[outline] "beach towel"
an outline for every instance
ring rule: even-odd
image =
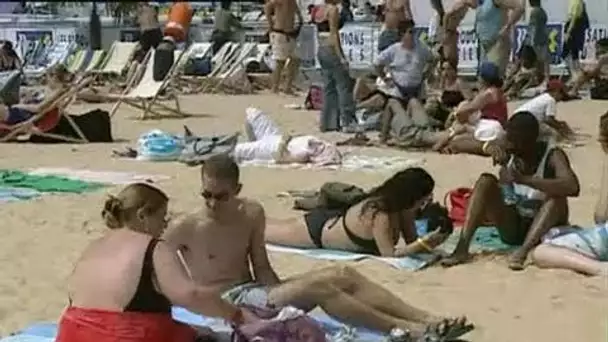
[[[437,255],[425,253],[418,254],[401,258],[390,258],[358,253],[344,251],[325,249],[307,249],[267,244],[267,249],[273,252],[297,254],[315,259],[339,261],[358,261],[366,259],[371,259],[383,262],[395,268],[400,269],[413,271],[420,270],[431,265],[438,260]],[[501,242],[496,228],[492,227],[481,227],[476,232],[470,248],[471,253],[482,252],[496,252],[512,250],[514,248]],[[455,248],[461,231],[455,231],[438,249],[439,253],[450,254]],[[416,224],[419,236],[425,235],[427,230],[425,221],[417,221]]]
[[[143,134],[139,137],[137,145],[137,160],[150,161],[176,161],[180,156],[184,147],[184,143],[182,139],[171,134],[156,129]]]
[[[0,188],[10,188],[31,189],[39,192],[80,193],[96,190],[104,186],[103,184],[70,179],[63,177],[48,175],[36,175],[16,170],[0,170]]]
[[[317,309],[308,314],[315,319],[324,329],[328,342],[377,342],[384,341],[386,337],[379,333],[363,328],[357,328],[348,326],[330,317],[321,310]],[[220,335],[221,341],[229,340],[232,329],[223,319],[202,316],[191,312],[183,308],[177,307],[173,307],[173,318],[177,321],[191,325],[208,327]],[[53,323],[39,323],[33,324],[14,335],[0,339],[0,342],[53,342],[57,333],[57,325]]]
[[[7,202],[11,202],[15,201],[26,200],[39,197],[42,194],[38,191],[33,189],[22,188],[4,187],[0,187],[0,203]]]
[[[393,172],[397,170],[424,165],[424,160],[385,156],[383,157],[377,157],[361,155],[351,155],[345,154],[341,164],[322,165],[294,163],[290,164],[278,164],[273,161],[263,160],[252,160],[240,162],[241,166],[260,166],[274,168],[278,168],[313,169],[337,170],[352,171],[385,172]]]
[[[52,175],[85,182],[99,183],[117,185],[124,185],[136,182],[158,182],[170,179],[170,177],[162,175],[157,175],[141,174],[128,172],[96,171],[84,169],[58,168],[37,168],[27,171],[31,175]]]

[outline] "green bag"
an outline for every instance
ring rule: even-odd
[[[338,182],[327,182],[322,185],[319,192],[319,203],[323,208],[332,209],[345,209],[357,202],[367,195],[366,191],[355,185]]]

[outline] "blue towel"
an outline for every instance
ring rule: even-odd
[[[331,341],[336,341],[378,342],[384,339],[382,334],[361,328],[346,327],[341,323],[328,316],[325,313],[316,311],[311,314],[321,325],[328,335],[332,336]],[[53,342],[57,333],[57,325],[53,323],[36,323],[22,330],[15,335],[0,339],[0,342]],[[230,326],[220,319],[201,316],[179,307],[173,307],[173,316],[175,320],[191,325],[206,326],[221,334],[225,333],[229,334],[231,330]],[[347,331],[349,336],[344,336]]]
[[[25,188],[1,187],[0,188],[0,203],[5,202],[9,202],[21,200],[25,200],[34,198],[38,197],[42,194],[36,190]]]
[[[423,253],[401,258],[388,258],[344,251],[325,249],[307,249],[290,247],[267,244],[267,249],[271,251],[297,254],[316,259],[340,261],[356,261],[366,259],[372,259],[387,263],[395,268],[414,271],[422,269],[434,263],[438,259],[435,255]],[[474,253],[484,251],[493,252],[508,251],[513,249],[513,246],[506,245],[500,240],[499,235],[495,227],[480,227],[475,234],[469,250]],[[441,252],[449,254],[453,251],[459,238],[460,232],[456,230],[443,245],[438,248]],[[427,224],[425,220],[418,220],[416,224],[418,235],[425,235],[427,231]]]

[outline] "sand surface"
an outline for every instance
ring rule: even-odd
[[[358,270],[396,293],[406,301],[439,314],[466,314],[478,327],[468,336],[471,341],[506,342],[520,341],[583,342],[606,341],[608,329],[608,283],[606,279],[589,278],[563,271],[546,271],[531,267],[517,273],[508,270],[505,257],[487,257],[463,266],[447,270],[437,267],[416,273],[396,270],[376,261],[352,263]],[[106,190],[84,195],[44,196],[40,199],[0,205],[3,231],[0,248],[0,336],[39,320],[55,321],[67,303],[66,279],[79,255],[88,242],[105,233],[99,214]],[[284,104],[301,103],[303,100],[266,94],[251,96],[201,95],[182,97],[183,111],[199,115],[185,120],[166,119],[142,122],[131,119],[140,113],[125,106],[113,118],[113,136],[124,141],[113,144],[63,145],[0,144],[1,168],[64,167],[162,174],[172,178],[160,184],[171,196],[171,206],[173,211],[188,211],[202,205],[199,195],[199,170],[176,163],[150,163],[111,158],[111,150],[134,142],[141,133],[154,128],[180,133],[183,123],[200,133],[226,133],[241,129],[245,107],[253,105],[269,112],[285,130],[300,133],[316,132],[316,112],[284,109]],[[383,181],[391,172],[358,172],[281,169],[247,167],[242,170],[243,194],[257,199],[263,203],[269,216],[284,217],[299,214],[290,210],[290,202],[275,195],[282,190],[316,188],[325,181],[340,180],[368,187]],[[602,152],[596,141],[598,117],[607,109],[606,103],[585,100],[559,104],[559,117],[568,121],[574,128],[591,135],[585,146],[566,150],[582,184],[581,196],[571,201],[571,221],[588,226],[592,221],[593,208],[598,195]],[[458,186],[471,186],[481,172],[494,172],[489,159],[463,155],[449,156],[368,148],[360,150],[361,154],[392,155],[425,160],[424,165],[437,181],[436,198],[442,198],[445,192]],[[280,275],[285,277],[332,264],[296,256],[272,253],[270,259]],[[70,112],[78,114],[97,107],[109,109],[111,105],[72,105]],[[338,134],[327,136],[335,140]]]

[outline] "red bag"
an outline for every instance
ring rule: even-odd
[[[309,88],[308,93],[305,100],[305,108],[308,110],[321,110],[323,105],[323,100],[324,96],[322,87],[318,85],[311,85]]]
[[[449,218],[453,221],[455,226],[462,226],[465,220],[469,202],[470,197],[472,193],[472,189],[463,187],[454,189],[446,193],[444,200],[444,206],[448,208],[449,214],[448,213]]]

